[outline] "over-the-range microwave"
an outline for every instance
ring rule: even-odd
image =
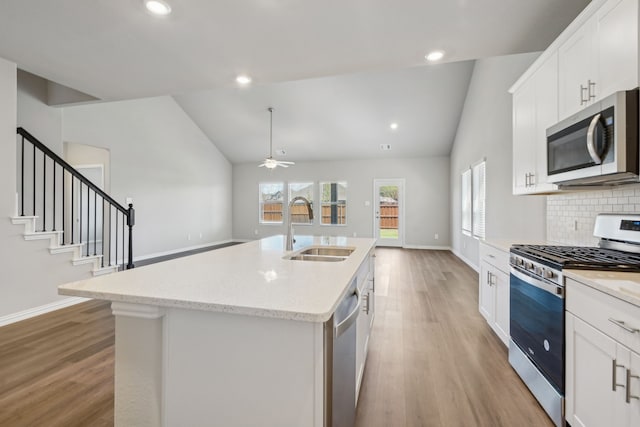
[[[638,89],[614,93],[547,129],[547,166],[548,180],[561,186],[612,185],[638,181],[640,158],[638,136],[639,113],[638,108]]]

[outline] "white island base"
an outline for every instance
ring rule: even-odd
[[[117,427],[172,426],[238,426],[317,427],[351,425],[366,358],[368,341],[374,316],[374,239],[334,237],[299,236],[295,253],[284,251],[284,236],[274,237],[59,286],[59,293],[111,301],[116,321],[115,394],[115,423]],[[348,248],[349,257],[333,262],[291,260],[290,256],[308,247],[322,247],[329,250]]]
[[[324,387],[323,364],[323,323],[317,323],[223,313],[177,309],[115,302],[112,306],[116,319],[115,426],[323,426]]]

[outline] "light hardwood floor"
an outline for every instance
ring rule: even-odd
[[[376,262],[376,318],[357,413],[357,427],[446,426],[551,426],[550,421],[508,364],[506,348],[493,333],[478,312],[478,275],[449,252],[378,248]],[[92,301],[22,322],[0,328],[0,426],[113,426],[113,381],[114,321],[107,303]]]

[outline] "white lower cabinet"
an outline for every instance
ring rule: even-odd
[[[566,405],[565,418],[572,427],[597,427],[601,426],[622,427],[640,426],[640,354],[620,342],[639,333],[625,330],[611,321],[625,316],[625,312],[618,309],[622,301],[571,280],[567,280],[566,347]],[[630,330],[640,327],[640,318]],[[624,326],[631,326],[627,321]],[[609,306],[609,302],[617,304]]]
[[[363,263],[358,272],[358,288],[360,293],[361,303],[361,310],[357,319],[356,336],[356,404],[358,399],[363,377],[371,332],[373,325],[375,310],[375,256],[372,250],[370,254],[368,262]]]
[[[501,340],[508,346],[509,338],[509,283],[508,262],[509,254],[485,243],[480,244],[481,261],[479,281],[479,311],[487,321],[491,327]]]

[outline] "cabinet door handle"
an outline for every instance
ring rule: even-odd
[[[630,369],[626,369],[626,403],[630,403],[631,399],[636,399],[640,400],[640,396],[631,395],[631,378],[639,379],[640,377],[640,376],[636,375],[632,375]]]
[[[625,385],[623,384],[618,384],[617,381],[617,368],[626,368],[624,367],[626,366],[617,364],[617,359],[613,359],[612,362],[612,391],[616,391],[618,386],[619,387],[623,387],[624,389]]]
[[[589,98],[585,99],[584,94],[587,90],[588,92],[588,87],[586,87],[581,84],[580,87],[580,104],[581,106],[587,103],[588,99]]]
[[[535,185],[535,179],[534,181],[535,175],[534,173],[530,173],[530,185],[533,186]]]
[[[613,323],[625,330],[631,333],[636,333],[640,332],[640,329],[630,327],[626,325],[624,321],[618,320],[611,318],[607,319]]]
[[[595,87],[596,83],[591,81],[592,80],[588,80],[588,97],[587,101],[596,98],[595,89]],[[592,91],[592,87],[593,89],[593,94]]]

